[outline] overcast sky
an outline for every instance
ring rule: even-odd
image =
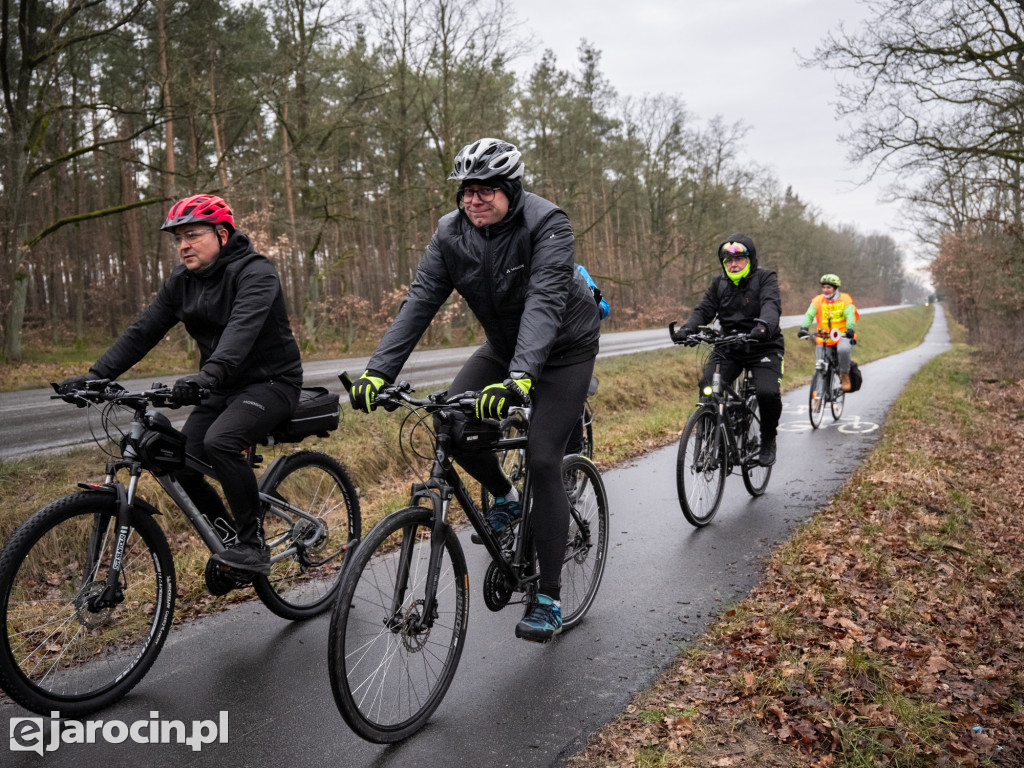
[[[701,124],[720,114],[728,125],[740,120],[750,128],[743,143],[748,157],[771,170],[783,187],[789,185],[831,224],[849,223],[865,234],[876,232],[890,235],[903,246],[911,238],[898,230],[899,204],[880,202],[884,182],[858,187],[869,169],[849,165],[846,147],[837,140],[848,127],[836,121],[834,74],[800,67],[797,53],[809,57],[825,35],[842,21],[849,31],[858,27],[868,14],[858,0],[515,0],[513,6],[523,23],[521,31],[536,44],[532,56],[517,63],[520,71],[529,71],[546,48],[555,52],[559,68],[579,72],[577,50],[582,37],[602,53],[600,69],[620,96],[677,95]]]

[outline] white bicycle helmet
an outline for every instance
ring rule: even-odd
[[[519,150],[509,142],[492,138],[484,138],[465,146],[458,153],[454,161],[454,168],[448,179],[457,180],[517,179],[523,177],[524,167]]]

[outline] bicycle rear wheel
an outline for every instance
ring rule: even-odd
[[[357,493],[343,466],[330,456],[316,451],[302,451],[288,457],[273,486],[263,491],[277,501],[269,503],[264,519],[265,537],[272,555],[294,545],[297,551],[291,556],[273,563],[270,575],[253,579],[254,590],[270,611],[287,620],[303,620],[319,614],[329,607],[339,584],[349,542],[358,540],[361,534],[361,519]],[[298,509],[315,518],[315,523],[296,514]]]
[[[561,573],[561,603],[563,630],[569,630],[580,621],[594,601],[602,578],[607,556],[609,520],[607,496],[597,467],[588,459],[580,455],[571,455],[563,458],[562,469],[563,481],[571,506],[571,513],[567,549]]]
[[[431,552],[432,510],[410,506],[388,516],[373,528],[346,566],[330,623],[328,663],[333,696],[344,720],[362,738],[377,743],[392,743],[406,738],[422,727],[440,704],[452,680],[461,655],[468,624],[468,576],[463,551],[453,531],[447,527],[441,550],[436,585],[436,606],[431,616],[422,616]]]
[[[741,468],[741,472],[744,484],[749,494],[757,498],[765,492],[772,470],[771,466],[765,467],[759,463],[757,454],[760,448],[760,423],[758,403],[756,395],[748,395],[746,401],[746,416],[747,428],[741,442],[744,458]]]
[[[15,532],[0,555],[0,624],[5,628],[0,655],[0,685],[14,701],[42,716],[58,710],[63,717],[78,717],[114,703],[130,691],[148,671],[158,655],[171,626],[175,599],[175,577],[172,557],[163,532],[147,512],[132,510],[129,521],[131,528],[123,545],[119,591],[106,605],[96,605],[105,592],[107,572],[119,546],[115,494],[93,492],[68,495],[37,512]]]
[[[812,377],[809,396],[809,412],[810,422],[815,430],[820,426],[824,413],[825,391],[824,393],[825,379],[822,372],[816,370]]]
[[[684,515],[691,524],[697,527],[705,526],[712,520],[721,502],[726,474],[725,462],[726,448],[724,435],[717,427],[717,414],[708,407],[702,407],[693,413],[687,421],[680,439],[677,457],[676,474],[678,498]]]
[[[832,415],[834,420],[838,421],[843,412],[845,404],[845,392],[842,388],[841,380],[841,376],[838,368],[832,367],[829,384],[831,395],[830,401]]]

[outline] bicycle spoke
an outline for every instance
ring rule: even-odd
[[[108,604],[97,603],[108,590],[106,581],[116,542],[116,516],[95,509],[104,499],[89,493],[66,497],[41,510],[16,533],[0,556],[0,581],[7,589],[2,623],[6,628],[0,660],[0,676],[9,695],[30,710],[47,713],[55,709],[68,716],[88,713],[119,699],[138,682],[155,659],[169,629],[174,597],[173,561],[160,528],[144,513],[133,513],[123,550],[115,600]]]
[[[331,622],[330,649],[332,691],[344,718],[362,737],[379,742],[393,741],[418,729],[435,709],[451,681],[462,648],[468,599],[464,560],[453,533],[446,538],[432,616],[424,616],[431,547],[430,511],[411,507],[386,518],[360,546],[346,571]]]

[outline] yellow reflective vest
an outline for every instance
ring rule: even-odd
[[[852,305],[854,312],[854,322],[859,321],[859,312],[850,294],[837,291],[834,302],[827,302],[823,294],[819,294],[813,298],[807,314],[811,314],[811,307],[814,312],[818,330],[827,331],[834,328],[845,334],[847,328],[846,308]],[[828,339],[817,338],[815,342],[819,345],[825,344],[832,346],[839,342]]]

